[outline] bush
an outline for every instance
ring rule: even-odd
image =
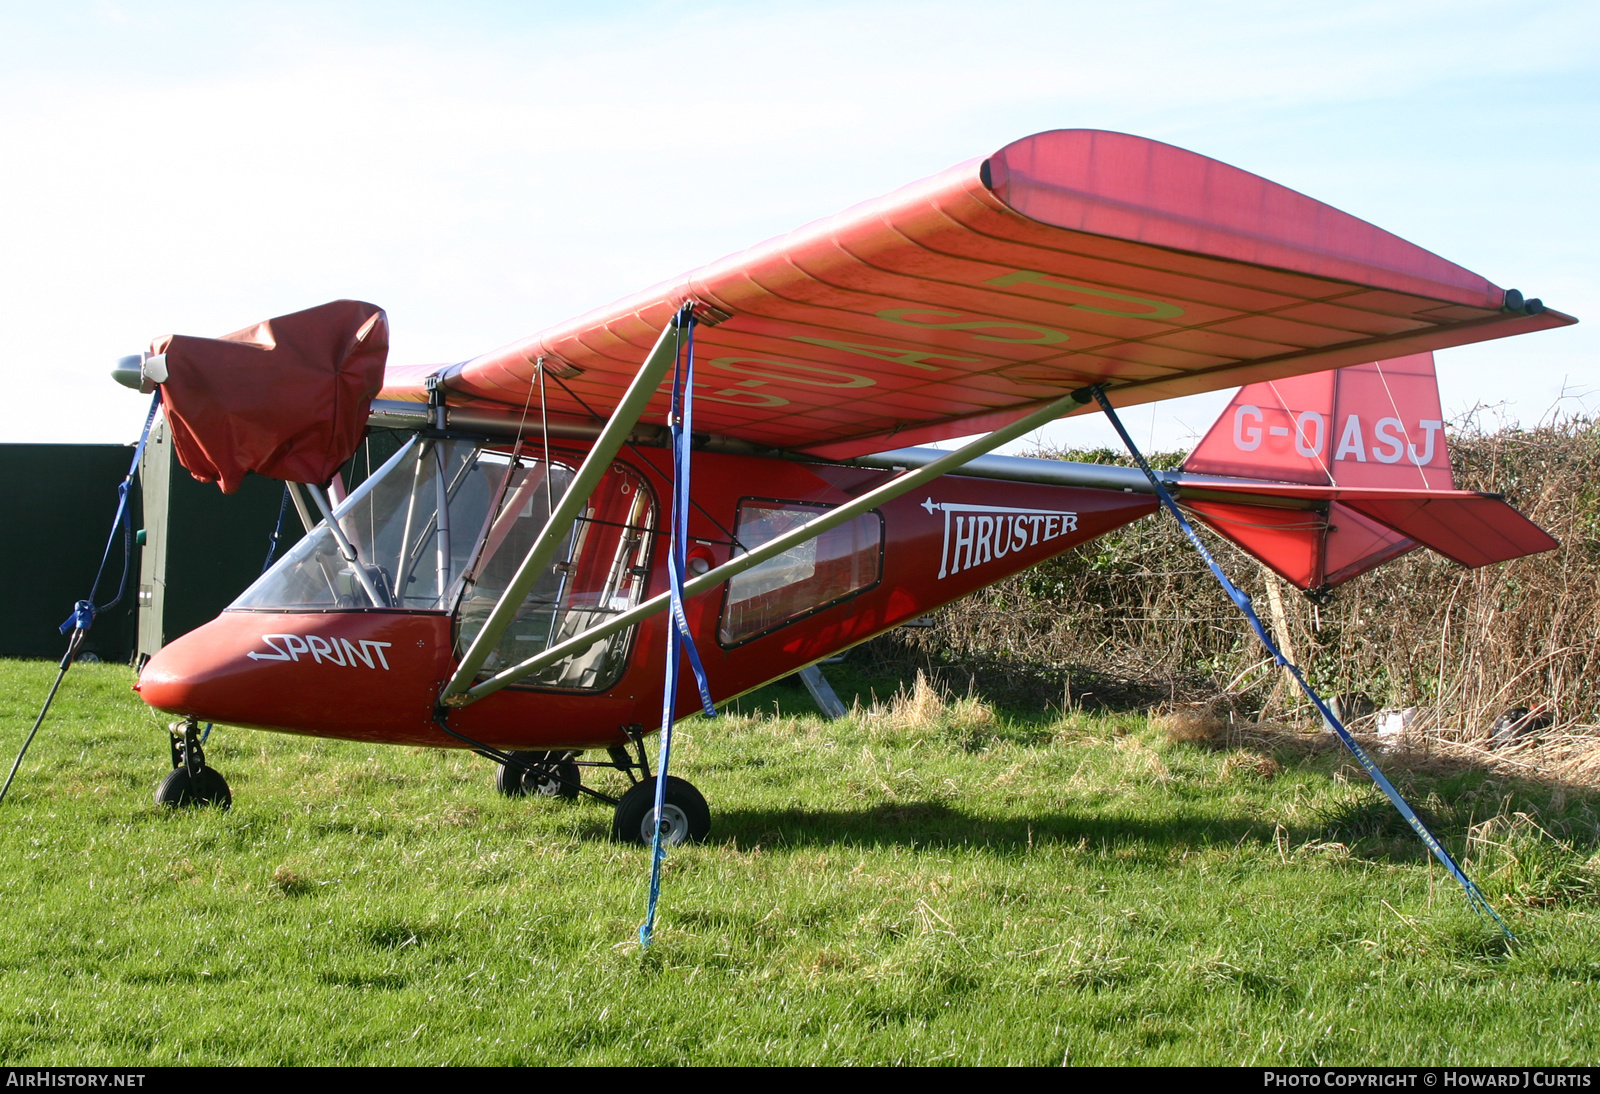
[[[1257,602],[1260,614],[1324,695],[1363,692],[1387,707],[1422,707],[1428,723],[1472,739],[1481,736],[1500,711],[1519,705],[1550,713],[1558,730],[1600,722],[1600,696],[1590,684],[1600,666],[1600,430],[1591,419],[1571,419],[1535,428],[1484,428],[1475,417],[1452,427],[1450,442],[1458,488],[1495,490],[1561,542],[1558,550],[1472,571],[1420,549],[1336,589],[1331,603],[1318,608],[1232,545],[1202,531],[1226,572]],[[975,677],[986,692],[1014,700],[1121,705],[1232,695],[1256,709],[1300,702],[1170,518],[1147,518],[1013,577],[939,612],[932,628],[897,631],[878,646],[880,655],[899,656],[941,669],[959,687]],[[1128,462],[1108,450],[1035,452],[1036,456],[1092,462]],[[1183,454],[1167,453],[1152,461],[1175,467]],[[1271,610],[1274,584],[1283,611]]]

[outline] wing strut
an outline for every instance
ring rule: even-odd
[[[660,336],[545,525],[441,693],[440,702],[446,706],[461,706],[488,693],[469,686],[516,616],[524,600],[546,570],[589,497],[628,438],[676,357],[675,329],[685,313],[681,311],[663,329]],[[557,647],[571,653],[571,640]]]
[[[819,535],[943,475],[954,472],[969,461],[1082,406],[1071,393],[998,430],[888,482],[686,582],[681,590],[684,600],[713,589],[728,580]],[[595,642],[669,609],[673,593],[668,590],[473,686],[454,693],[448,705],[461,706],[483,698],[520,679],[587,649]],[[464,677],[459,670],[456,676],[469,679],[476,669]]]

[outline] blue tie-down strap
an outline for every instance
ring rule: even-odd
[[[76,601],[70,615],[59,627],[59,633],[71,635],[55,681],[0,790],[0,801],[4,800],[30,746],[46,717],[65,675],[75,661],[83,642],[97,615],[119,602],[125,589],[131,562],[133,535],[127,512],[128,495],[134,478],[138,471],[155,415],[161,400],[159,387],[153,399],[127,475],[118,488],[118,506],[106,547],[88,598]],[[97,607],[94,601],[120,527],[123,532],[124,557],[122,574],[117,593],[108,603]]]
[[[74,629],[88,631],[96,615],[113,607],[122,600],[131,566],[133,531],[128,509],[128,500],[132,484],[139,469],[156,413],[161,403],[161,395],[159,387],[154,395],[127,475],[118,487],[118,505],[106,546],[87,601],[77,601],[72,614],[59,628],[63,635]],[[115,595],[107,602],[96,606],[93,602],[97,594],[120,529],[122,533],[124,553],[122,572]]]
[[[709,717],[716,717],[707,679],[683,609],[683,587],[686,569],[691,477],[693,354],[693,330],[695,323],[691,306],[686,305],[675,320],[688,352],[675,362],[669,421],[673,449],[674,477],[668,569],[671,594],[661,733],[654,798],[654,812],[657,822],[651,845],[651,867],[646,919],[639,929],[640,946],[648,947],[651,943],[659,898],[661,869],[665,855],[660,822],[664,806],[682,654],[686,654],[699,691],[703,711]]]
[[[716,717],[717,713],[710,694],[708,681],[687,623],[682,604],[683,562],[674,552],[674,557],[670,560],[669,569],[672,594],[670,612],[673,623],[671,629],[677,633],[670,638],[681,643],[687,656],[697,687],[703,710],[707,717]],[[671,693],[677,691],[674,685]]]
[[[706,717],[717,717],[707,678],[687,622],[683,601],[683,585],[686,579],[689,511],[691,507],[692,396],[694,368],[694,329],[696,321],[689,307],[680,313],[687,349],[686,360],[681,376],[675,361],[671,420],[674,466],[674,489],[671,542],[669,556],[669,577],[673,626],[684,645]]]
[[[1367,752],[1356,740],[1307,681],[1300,668],[1286,659],[1261,622],[1248,595],[1234,585],[1224,573],[1177,504],[1135,445],[1099,385],[1089,390],[1119,435],[1130,454],[1151,484],[1162,505],[1168,510],[1228,596],[1239,608],[1277,665],[1287,668],[1302,691],[1312,703],[1325,723],[1338,737],[1434,856],[1462,887],[1474,912],[1492,919],[1509,940],[1515,937],[1476,884],[1472,881],[1380,770]]]
[[[291,485],[285,481],[284,489],[280,502],[280,508],[274,528],[269,538],[269,548],[260,573],[265,574],[272,564],[280,541],[283,524],[289,501]]]
[[[64,635],[73,630],[88,631],[92,625],[96,612],[94,605],[88,600],[80,600],[75,602],[72,613],[58,629]]]

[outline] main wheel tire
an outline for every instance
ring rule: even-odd
[[[676,777],[667,776],[663,806],[663,843],[669,846],[702,841],[709,835],[711,823],[709,808],[704,798],[692,784]],[[650,845],[654,836],[656,777],[651,777],[635,784],[622,796],[615,810],[612,834],[613,841]]]
[[[177,807],[216,805],[225,810],[231,808],[231,791],[222,775],[211,767],[203,767],[197,775],[191,776],[186,766],[180,766],[169,773],[156,788],[154,799],[156,804]]]
[[[579,797],[580,771],[568,752],[526,751],[513,751],[507,754],[533,770],[508,764],[498,766],[495,776],[495,788],[501,794],[514,797],[529,796],[557,797],[569,800]]]

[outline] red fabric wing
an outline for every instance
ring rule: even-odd
[[[1349,215],[1237,168],[1155,141],[1117,133],[1064,129],[1043,133],[606,306],[462,365],[391,372],[383,397],[421,401],[424,377],[437,370],[454,405],[525,406],[539,359],[556,366],[564,386],[547,387],[551,415],[581,420],[613,408],[661,329],[686,299],[702,302],[708,322],[697,331],[697,426],[715,434],[836,458],[990,430],[1087,383],[1104,383],[1119,406],[1400,356],[1574,322],[1556,312],[1528,315],[1503,309],[1504,292],[1482,277]],[[662,394],[645,419],[660,422],[668,401]]]
[[[152,353],[165,353],[169,377],[160,387],[178,461],[200,482],[218,481],[224,493],[235,493],[247,472],[300,483],[326,484],[354,452],[364,433],[371,401],[381,387],[388,347],[388,327],[383,309],[360,301],[342,300],[281,317],[215,339],[173,335],[153,342]]]

